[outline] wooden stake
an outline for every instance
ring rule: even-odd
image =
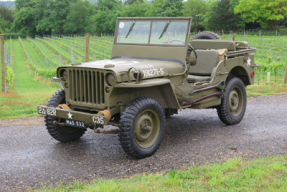
[[[2,92],[5,93],[6,89],[6,78],[5,74],[6,76],[5,71],[5,61],[4,46],[4,35],[0,35],[0,42],[1,58],[1,67],[2,71],[1,69],[2,73]]]
[[[90,36],[87,32],[86,37],[86,47],[85,56],[86,60],[84,61],[89,62],[89,38]]]
[[[287,68],[286,68],[284,80],[284,84],[287,84]]]
[[[234,42],[236,39],[236,35],[234,33],[232,39]]]

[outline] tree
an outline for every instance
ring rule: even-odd
[[[27,34],[31,36],[34,36],[36,33],[35,17],[35,13],[33,8],[31,7],[22,7],[16,14],[15,20],[14,21],[12,25],[12,30],[19,31],[20,33]]]
[[[45,6],[44,11],[43,9],[43,14],[42,18],[39,18],[39,22],[37,26],[37,31],[57,33],[60,34],[64,33],[64,26],[68,13],[70,4],[75,2],[78,0],[56,0],[58,1],[50,0],[40,0]]]
[[[94,24],[95,24],[95,32],[98,33],[112,33],[114,32],[117,18],[118,17],[120,16],[123,9],[123,7],[122,3],[118,0],[99,0],[98,3],[98,9],[99,9],[92,19]]]
[[[234,11],[235,14],[241,14],[241,18],[247,23],[253,22],[258,22],[261,26],[261,27],[265,28],[268,26],[271,28],[275,28],[279,26],[280,21],[284,19],[284,16],[286,16],[287,10],[287,0],[240,0],[238,5],[235,6]]]
[[[13,16],[14,13],[13,13],[12,9],[7,8],[9,7],[0,6],[0,24],[1,30],[2,32],[6,32],[10,30],[10,26],[12,25],[14,19]]]
[[[139,1],[142,3],[145,1],[142,0],[126,0],[125,3],[125,5],[131,5],[136,2]]]
[[[27,7],[31,5],[28,5],[33,1],[31,0],[16,0],[15,2],[15,6],[18,11],[23,7]]]
[[[148,10],[149,10],[151,6],[148,2],[137,1],[132,4],[133,5],[128,5],[124,7],[122,13],[121,11],[121,16],[126,17],[144,17],[147,11]]]
[[[183,3],[182,5],[182,0],[163,0],[163,2],[161,6],[155,10],[156,16],[163,17],[174,17],[181,16],[182,14],[182,9]]]
[[[111,10],[116,8],[120,8],[122,4],[120,0],[99,0],[98,3],[98,9],[103,11],[106,10]]]
[[[209,5],[211,1],[201,0],[187,0],[187,2],[184,2],[183,6],[183,10],[182,11],[184,16],[192,17],[192,21],[194,25],[194,31],[198,32],[198,27],[199,23],[203,21],[206,13],[209,11],[210,7]]]
[[[0,34],[3,33],[9,29],[9,25],[8,21],[5,20],[2,16],[1,14],[0,17]]]
[[[156,10],[161,8],[162,4],[163,4],[163,0],[157,0],[153,1],[152,7],[151,5],[150,8],[146,11],[145,16],[150,17],[156,17],[157,15]]]
[[[0,6],[0,15],[2,15],[3,19],[9,22],[10,23],[12,23],[14,19],[13,18],[13,13],[12,9],[10,9],[7,7]]]
[[[241,28],[241,29],[244,28],[245,24],[244,23],[240,17],[240,15],[238,15],[234,14],[234,13],[230,0],[222,0],[217,2],[216,2],[214,6],[211,9],[209,13],[210,13],[208,17],[208,27],[213,30],[233,30]]]
[[[94,25],[91,18],[92,18],[96,11],[96,7],[86,0],[77,0],[77,2],[70,4],[69,11],[67,18],[64,25],[64,32],[67,33],[84,33],[88,32],[90,33],[93,31]]]

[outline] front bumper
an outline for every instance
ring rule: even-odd
[[[88,123],[100,125],[106,125],[108,124],[107,119],[107,117],[100,113],[101,114],[94,114],[76,111],[68,110],[57,108],[50,107],[44,106],[38,106],[38,114],[55,117],[72,120],[82,121],[86,123]]]

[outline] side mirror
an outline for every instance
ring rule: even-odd
[[[192,66],[196,65],[197,61],[195,58],[196,57],[190,56],[187,58],[187,65],[188,63],[191,67]]]

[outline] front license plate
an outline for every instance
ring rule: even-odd
[[[38,107],[38,114],[40,114],[52,116],[56,116],[56,109],[54,108],[47,108],[47,109],[40,107]]]
[[[73,120],[70,120],[66,119],[66,126],[70,126],[80,128],[86,128],[86,126],[85,122]]]

